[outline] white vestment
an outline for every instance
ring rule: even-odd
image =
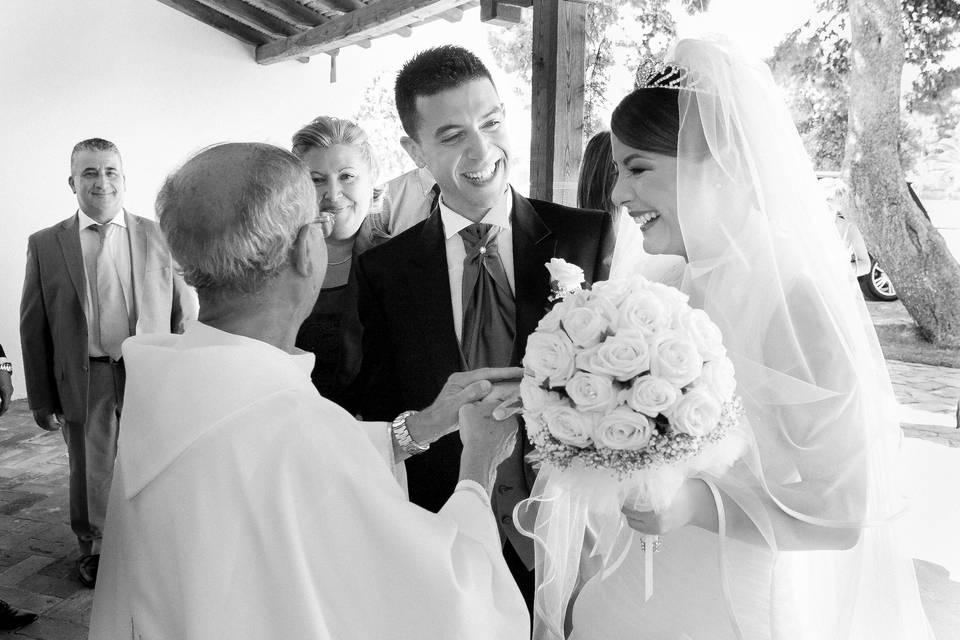
[[[123,349],[127,370],[126,398],[90,632],[91,639],[346,639],[528,639],[528,612],[502,557],[500,541],[486,494],[477,483],[463,481],[438,515],[409,503],[383,457],[393,458],[387,423],[357,423],[347,412],[319,395],[310,382],[313,356],[288,354],[265,343],[193,323],[183,335],[144,335],[127,340]]]

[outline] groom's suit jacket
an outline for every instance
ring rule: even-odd
[[[355,384],[359,406],[351,407],[366,420],[391,420],[405,410],[421,410],[432,403],[450,374],[466,369],[455,331],[443,227],[438,207],[435,203],[431,216],[393,239],[360,255],[354,274],[359,291],[359,313],[363,329],[363,363]],[[511,216],[517,329],[511,365],[520,365],[528,337],[547,310],[550,287],[546,263],[556,256],[583,268],[587,283],[607,278],[614,241],[611,217],[603,212],[576,209],[523,197],[514,192]],[[426,508],[437,512],[457,485],[462,446],[459,435],[453,432],[433,444],[428,451],[406,461],[410,500]],[[529,568],[533,566],[533,544],[512,526],[513,505],[528,496],[536,475],[523,459],[530,447],[521,431],[514,454],[500,466],[493,498],[494,511],[502,530]]]
[[[74,214],[62,222],[32,234],[28,240],[26,273],[21,303],[21,336],[26,387],[31,409],[46,409],[63,414],[68,422],[85,423],[87,412],[88,362],[88,329],[84,306],[86,295],[86,279],[79,232],[78,216]],[[130,242],[133,286],[136,312],[136,333],[160,333],[181,332],[184,318],[196,317],[196,303],[189,289],[176,270],[156,222],[124,212]]]

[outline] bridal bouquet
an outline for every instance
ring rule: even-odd
[[[520,390],[527,435],[535,450],[529,457],[539,468],[537,484],[525,507],[536,506],[536,527],[525,532],[537,540],[539,581],[546,594],[540,596],[541,617],[561,619],[570,594],[583,541],[592,541],[589,554],[600,554],[608,568],[626,554],[620,532],[626,526],[621,511],[625,505],[635,509],[660,511],[668,507],[685,479],[697,475],[720,475],[744,453],[745,440],[738,436],[741,410],[733,365],[723,345],[721,332],[704,311],[689,307],[685,293],[641,277],[595,283],[592,289],[570,286],[578,268],[556,260],[548,265],[557,302],[528,339]]]

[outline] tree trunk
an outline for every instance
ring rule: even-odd
[[[904,305],[917,324],[923,337],[941,346],[960,346],[960,266],[951,254],[944,239],[914,204],[908,192],[898,153],[898,140],[900,128],[900,86],[904,57],[904,43],[901,29],[900,0],[849,0],[851,30],[849,123],[844,163],[849,185],[854,218],[862,231],[869,249],[889,275]]]

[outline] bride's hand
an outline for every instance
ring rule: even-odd
[[[687,478],[669,506],[661,512],[633,510],[625,506],[622,510],[630,527],[639,532],[650,535],[664,534],[690,524],[715,531],[717,514],[712,494],[706,483],[702,479]]]

